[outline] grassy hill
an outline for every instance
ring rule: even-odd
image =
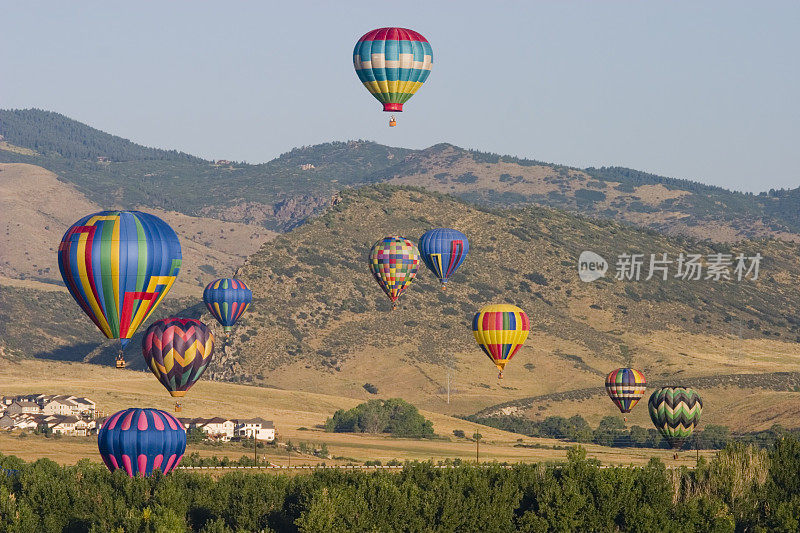
[[[800,370],[800,348],[796,315],[800,300],[795,290],[798,273],[798,245],[775,240],[742,242],[734,248],[665,236],[610,222],[599,222],[539,207],[507,212],[485,210],[422,190],[381,186],[345,192],[343,202],[321,217],[269,243],[248,259],[239,274],[254,289],[254,302],[211,374],[217,377],[346,396],[362,396],[364,382],[378,386],[380,396],[398,396],[446,413],[470,413],[511,400],[601,386],[604,373],[624,364],[642,369],[651,381],[679,381],[690,384],[695,377],[743,373],[766,374]],[[430,273],[423,270],[400,302],[402,308],[394,313],[367,270],[366,259],[371,244],[386,234],[401,234],[415,239],[430,227],[449,226],[463,230],[470,238],[470,256],[444,293]],[[737,283],[681,280],[622,282],[608,276],[594,283],[580,282],[576,270],[577,256],[588,248],[610,259],[623,252],[711,254],[720,251],[764,255],[760,280]],[[469,327],[473,312],[489,302],[511,302],[527,310],[533,327],[527,345],[509,366],[505,381],[496,381],[494,368],[475,346]],[[453,385],[451,405],[444,402],[448,368]],[[750,387],[721,381],[708,387],[722,389]],[[786,379],[762,391],[787,391]],[[523,409],[524,414],[541,415],[537,407]]]
[[[441,144],[411,154],[402,162],[384,172],[390,183],[419,186],[436,191],[455,195],[470,201],[492,206],[520,206],[532,204],[556,207],[589,216],[628,222],[668,233],[718,241],[734,241],[743,238],[772,236],[793,240],[798,239],[797,191],[772,191],[758,196],[735,192],[686,180],[673,179],[619,167],[581,169],[506,156],[465,150],[448,144]]]
[[[224,347],[221,342],[209,378],[354,398],[373,397],[362,387],[368,382],[378,387],[377,397],[400,397],[444,414],[509,413],[537,418],[553,414],[584,414],[592,424],[614,410],[602,396],[602,378],[609,370],[626,364],[638,367],[653,383],[679,382],[700,387],[714,421],[747,431],[779,420],[791,426],[800,409],[797,374],[800,370],[798,271],[798,244],[776,240],[744,241],[733,246],[665,236],[656,232],[537,207],[508,211],[480,208],[443,195],[418,189],[382,185],[344,191],[341,202],[322,216],[267,243],[238,271],[254,290],[254,302]],[[110,363],[115,353],[115,344],[104,340],[63,291],[39,291],[36,286],[0,285],[0,337],[7,353],[19,357]],[[369,274],[365,260],[372,243],[387,234],[402,234],[416,240],[425,230],[439,225],[459,228],[471,238],[470,256],[444,293],[430,272],[422,269],[395,313]],[[673,260],[680,253],[762,253],[761,278],[738,283],[682,280],[619,281],[613,278],[615,256],[624,253],[668,253]],[[492,365],[475,346],[469,327],[473,312],[489,302],[509,302],[521,306],[531,316],[532,334],[500,382]],[[611,273],[594,283],[582,283],[576,274],[577,257],[583,250],[593,250],[611,262]],[[152,319],[175,313],[202,318],[216,327],[196,297],[166,300]],[[129,357],[136,369],[144,368],[136,354],[140,336],[136,336]],[[646,411],[639,409],[636,423],[647,426]],[[445,403],[448,373],[451,385],[451,403]],[[752,375],[743,379],[724,378],[740,374]]]
[[[73,186],[58,179],[56,175],[41,167],[22,163],[0,164],[0,276],[13,279],[62,284],[57,262],[57,246],[68,227],[82,215],[103,210],[101,206],[91,201]],[[262,243],[276,235],[262,226],[187,215],[145,206],[146,210],[161,217],[175,229],[182,243],[183,262],[180,277],[173,290],[173,295],[198,296],[204,285],[216,277],[233,274],[247,256],[256,251]]]
[[[772,236],[790,240],[800,239],[800,189],[763,192],[759,195],[744,194],[687,180],[673,179],[619,167],[578,169],[556,164],[461,149],[445,143],[422,150],[393,148],[366,141],[335,142],[297,148],[265,164],[226,163],[218,164],[178,152],[145,147],[95,129],[56,113],[30,109],[26,110],[0,110],[0,132],[6,139],[0,143],[0,162],[22,162],[44,167],[75,187],[91,201],[104,206],[143,206],[191,215],[259,225],[281,232],[292,228],[331,205],[331,196],[343,188],[379,182],[420,186],[493,207],[523,206],[532,204],[556,207],[591,216],[633,223],[668,233],[721,241]]]

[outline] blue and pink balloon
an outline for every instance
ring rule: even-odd
[[[186,445],[186,433],[181,423],[169,413],[155,409],[130,408],[118,412],[108,418],[98,432],[98,447],[103,461],[112,472],[121,468],[131,477],[138,475],[148,477],[158,468],[166,475],[177,466],[185,453]]]

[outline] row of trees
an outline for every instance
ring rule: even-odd
[[[584,418],[578,415],[567,418],[560,416],[550,416],[541,421],[536,421],[514,416],[478,417],[470,414],[465,420],[500,429],[534,437],[556,438],[581,443],[593,443],[606,446],[653,448],[668,448],[670,447],[655,428],[646,429],[636,425],[626,428],[623,420],[617,416],[607,416],[602,419],[597,428],[592,428]],[[790,435],[800,439],[800,429],[789,430],[777,425],[763,431],[733,435],[727,426],[709,424],[695,431],[683,447],[690,449],[721,449],[733,442],[737,442],[764,447],[774,444],[777,440]]]
[[[434,436],[433,426],[431,422],[421,415],[415,406],[401,399],[380,400],[376,399],[361,404],[349,410],[338,410],[326,421],[325,428],[327,432],[356,432],[377,434],[386,433],[400,437],[430,438]]]
[[[27,464],[17,458],[0,456],[0,467],[14,470],[0,471],[0,531],[21,532],[48,531],[95,532],[195,531],[212,532],[255,531],[482,531],[487,532],[538,531],[793,531],[800,531],[800,442],[792,438],[779,441],[769,451],[735,444],[718,453],[709,463],[702,458],[695,469],[669,470],[656,458],[644,467],[600,468],[579,446],[569,450],[567,464],[519,464],[507,469],[499,465],[463,466],[439,470],[429,463],[408,464],[398,473],[379,472],[369,473],[322,470],[299,476],[231,472],[218,478],[196,472],[176,471],[167,476],[128,479],[121,470],[111,474],[102,465],[85,460],[66,468],[46,459]]]

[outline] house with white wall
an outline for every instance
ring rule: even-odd
[[[272,421],[268,421],[257,417],[257,418],[237,420],[236,435],[240,437],[251,438],[255,437],[255,439],[271,442],[275,440],[275,429]]]

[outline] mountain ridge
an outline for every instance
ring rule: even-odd
[[[800,189],[763,192],[758,195],[730,191],[720,187],[618,167],[579,168],[504,155],[463,149],[444,142],[422,150],[389,147],[370,141],[333,142],[296,148],[266,163],[213,162],[178,152],[144,147],[100,131],[55,113],[36,110],[0,110],[0,134],[6,135],[6,146],[0,145],[0,162],[22,162],[41,166],[56,173],[60,179],[73,184],[91,200],[105,206],[139,205],[229,221],[263,225],[271,230],[287,231],[303,223],[309,217],[323,212],[340,189],[384,182],[425,187],[489,206],[543,205],[639,225],[665,232],[725,242],[754,237],[776,237],[788,240],[800,240]],[[82,135],[94,141],[88,147],[74,141]],[[116,152],[129,156],[113,158]]]

